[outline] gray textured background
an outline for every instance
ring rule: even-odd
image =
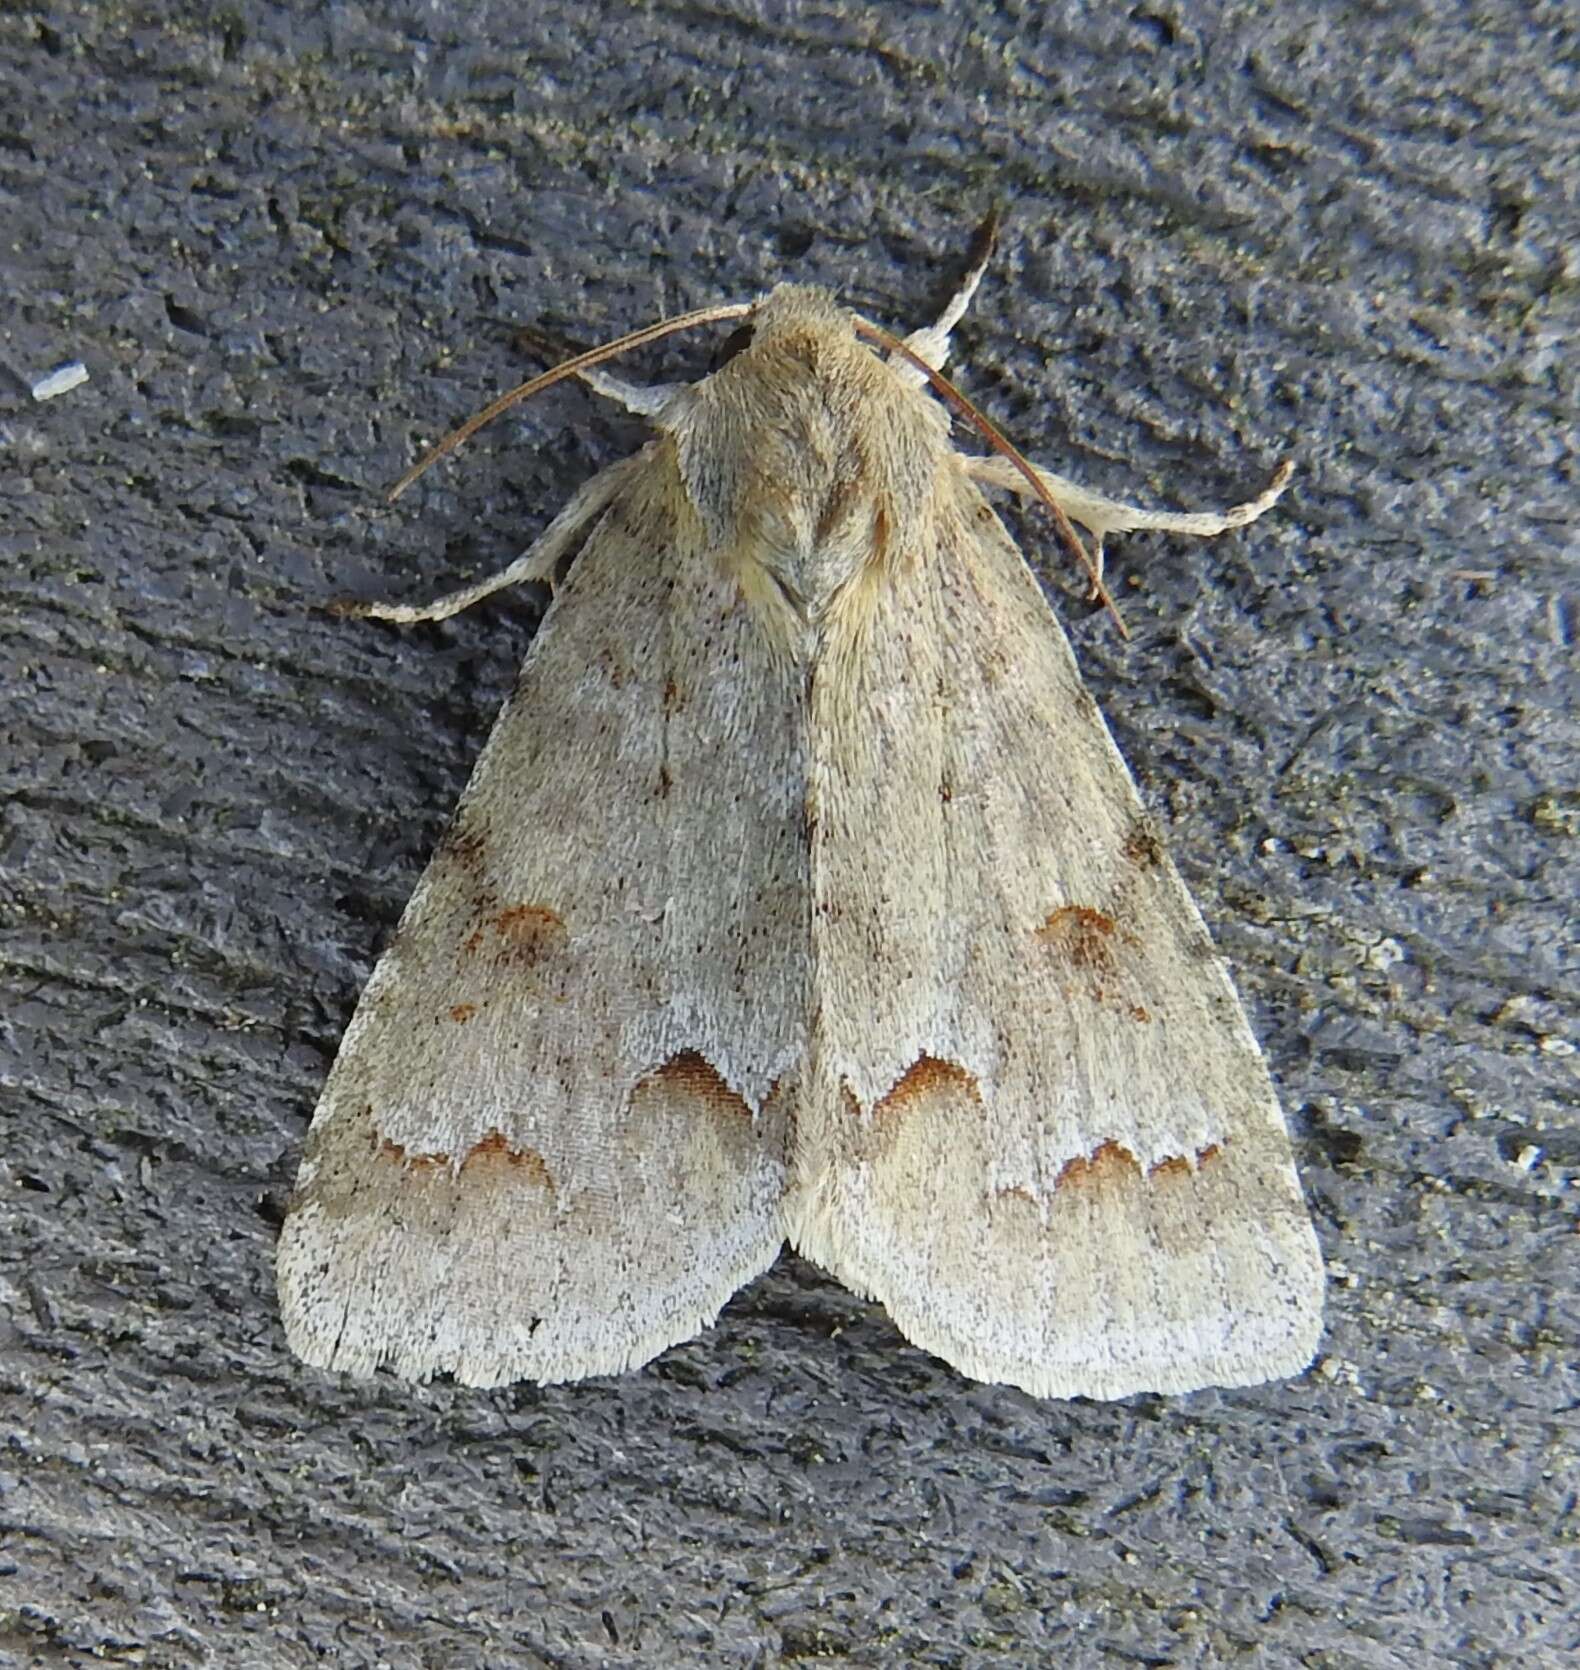
[[[1558,1665],[1580,1642],[1577,1546],[1574,901],[1580,800],[1573,704],[1577,40],[1560,4],[1202,5],[454,4],[306,8],[83,5],[0,13],[0,657],[0,1098],[0,1661],[22,1665],[753,1665]],[[1325,1352],[1305,1379],[1247,1392],[1065,1404],[963,1382],[813,1268],[786,1257],[704,1336],[623,1380],[489,1394],[321,1376],[284,1352],[270,1256],[309,1114],[340,1031],[507,690],[542,600],[522,593],[408,634],[316,612],[342,594],[426,596],[498,566],[639,429],[579,390],[557,391],[488,435],[393,512],[379,495],[420,443],[529,370],[516,325],[593,342],[685,305],[748,297],[782,275],[827,282],[880,320],[918,324],[946,293],[977,216],[996,200],[1008,217],[1001,256],[960,339],[961,381],[1034,457],[1151,502],[1231,503],[1292,453],[1298,484],[1265,524],[1214,543],[1130,537],[1111,558],[1133,642],[1090,611],[1035,516],[1024,517],[1089,676],[1236,971],[1282,1089],[1332,1276]],[[655,349],[626,373],[670,377],[704,369],[720,333]],[[50,364],[82,356],[93,382],[44,406],[26,388]]]

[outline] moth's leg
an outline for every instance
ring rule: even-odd
[[[950,334],[970,305],[991,258],[993,241],[991,236],[983,239],[980,254],[934,324],[914,331],[904,339],[907,346],[933,369],[940,371],[948,359]],[[899,362],[895,368],[906,381],[919,386],[927,381],[924,374],[914,366]]]
[[[576,373],[577,378],[598,394],[620,405],[636,416],[655,417],[686,384],[661,384],[648,386],[629,382],[600,368],[589,368]],[[570,351],[563,340],[530,326],[522,326],[517,333],[519,340],[552,364],[568,357]]]
[[[1091,532],[1095,540],[1094,563],[1099,580],[1103,572],[1103,544],[1107,534],[1144,529],[1154,529],[1209,537],[1244,526],[1260,517],[1280,498],[1292,474],[1292,464],[1287,460],[1279,466],[1267,488],[1255,498],[1221,512],[1164,512],[1128,505],[1093,492],[1036,464],[1031,466],[1039,482],[1069,518]],[[1005,487],[1025,497],[1034,493],[1030,483],[1008,458],[998,455],[962,456],[970,476],[983,485]]]
[[[591,523],[605,511],[634,471],[647,457],[644,450],[603,470],[580,489],[528,550],[500,573],[423,605],[375,603],[345,603],[336,605],[336,613],[409,624],[444,619],[513,584],[537,581],[552,583],[560,563],[570,554]]]
[[[647,385],[631,383],[597,368],[590,368],[576,375],[596,393],[621,405],[635,415],[652,418],[658,416],[671,401],[690,385],[682,383],[670,383]]]

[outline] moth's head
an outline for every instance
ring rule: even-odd
[[[717,355],[715,369],[742,359],[761,367],[777,364],[815,372],[858,347],[852,314],[827,291],[815,286],[782,283],[757,301]]]
[[[883,565],[894,551],[920,551],[947,440],[947,415],[861,340],[858,318],[823,289],[785,283],[768,292],[746,315],[752,338],[724,366],[673,401],[659,420],[673,438],[681,485],[712,544],[754,602],[791,634],[820,616],[858,575]]]
[[[855,340],[851,313],[838,303],[830,292],[815,286],[781,283],[756,303],[748,319],[754,345],[766,345],[781,339],[809,336],[833,335],[846,340]]]

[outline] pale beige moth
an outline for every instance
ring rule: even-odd
[[[440,618],[515,580],[552,579],[558,588],[455,814],[355,1012],[317,1108],[278,1253],[288,1343],[312,1365],[490,1385],[621,1373],[695,1334],[788,1243],[859,1294],[880,1300],[905,1338],[969,1376],[1049,1396],[1173,1393],[1294,1375],[1310,1362],[1320,1333],[1323,1271],[1276,1095],[1244,1011],[1032,574],[983,493],[1033,490],[1019,462],[958,452],[929,379],[982,273],[979,262],[938,323],[905,339],[912,358],[866,344],[876,331],[817,289],[787,285],[711,317],[749,315],[750,344],[701,382],[645,390],[586,368],[589,383],[651,420],[656,438],[594,478],[507,573],[426,607],[365,610],[401,620]],[[1031,466],[1039,491],[1097,537],[1134,527],[1212,534],[1253,521],[1283,486],[1221,515],[1143,512]]]

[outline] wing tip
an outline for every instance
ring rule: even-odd
[[[1255,1282],[1242,1267],[1235,1285],[1194,1287],[1171,1281],[1152,1289],[1151,1302],[1088,1312],[1083,1322],[1061,1313],[1055,1303],[1031,1304],[1032,1284],[1021,1291],[1022,1303],[1014,1313],[994,1316],[973,1289],[942,1290],[917,1280],[917,1273],[872,1256],[827,1220],[804,1220],[791,1239],[799,1252],[831,1271],[850,1290],[881,1302],[903,1337],[974,1381],[1007,1385],[1039,1398],[1116,1400],[1143,1393],[1176,1396],[1210,1388],[1247,1387],[1300,1376],[1316,1358],[1323,1326],[1324,1270],[1314,1232],[1302,1213]]]
[[[573,1309],[568,1294],[557,1317],[547,1302],[539,1315],[527,1299],[521,1273],[496,1264],[484,1272],[472,1269],[472,1290],[456,1303],[446,1278],[455,1275],[443,1257],[423,1260],[343,1256],[332,1225],[301,1211],[288,1218],[277,1255],[277,1284],[286,1343],[297,1358],[319,1370],[365,1379],[385,1367],[398,1377],[423,1384],[444,1375],[469,1388],[496,1388],[520,1382],[548,1385],[628,1373],[713,1325],[733,1294],[771,1265],[783,1244],[783,1234],[741,1243],[730,1258],[717,1259],[706,1282],[699,1267],[690,1289],[649,1290],[639,1311],[634,1287],[601,1307],[586,1302]]]
[[[903,1306],[889,1313],[910,1343],[930,1352],[970,1379],[1011,1386],[1037,1398],[1113,1401],[1140,1394],[1180,1396],[1211,1388],[1234,1389],[1293,1379],[1305,1373],[1316,1358],[1322,1326],[1321,1309],[1234,1320],[1239,1338],[1204,1338],[1199,1330],[1160,1331],[1150,1339],[1112,1335],[1082,1338],[1068,1335],[1053,1341],[1063,1349],[1036,1354],[988,1341],[967,1339],[941,1331],[936,1322],[910,1315]]]

